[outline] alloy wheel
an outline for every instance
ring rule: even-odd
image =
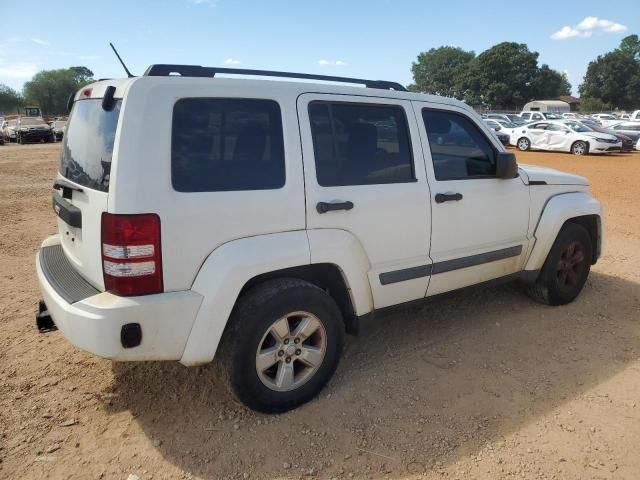
[[[289,314],[276,320],[268,329],[262,338],[257,348],[255,363],[258,376],[263,384],[270,389],[281,392],[291,391],[297,389],[305,383],[317,372],[323,361],[327,347],[327,336],[322,322],[313,314],[306,312],[298,311]]]
[[[556,266],[556,277],[561,288],[568,289],[574,288],[578,284],[580,277],[585,265],[586,257],[582,245],[578,242],[574,241],[569,244],[561,253],[560,257]]]

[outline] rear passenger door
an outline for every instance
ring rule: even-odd
[[[303,151],[306,198],[307,226],[311,240],[316,229],[335,229],[349,232],[361,245],[369,260],[368,275],[376,308],[424,297],[428,284],[430,269],[429,251],[430,223],[429,191],[416,122],[410,102],[394,99],[339,95],[304,94],[297,100]],[[313,259],[313,239],[310,251]]]
[[[489,132],[465,110],[458,107],[414,102],[417,117],[421,120],[420,126],[432,201],[432,232],[430,254],[433,263],[428,295],[433,295],[514,274],[521,269],[528,243],[527,235],[529,220],[529,191],[521,178],[501,179],[496,177],[496,156],[502,148]]]

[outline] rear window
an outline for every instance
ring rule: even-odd
[[[280,108],[277,102],[270,100],[250,99],[186,98],[177,101],[174,107],[171,146],[172,183],[175,190],[182,192],[206,192],[278,189],[285,185],[285,165],[282,124]]]
[[[70,180],[88,188],[106,192],[109,187],[109,180],[115,135],[121,107],[121,100],[116,101],[111,111],[105,111],[102,107],[102,99],[88,99],[75,102],[73,108],[65,134],[60,163],[60,173]]]

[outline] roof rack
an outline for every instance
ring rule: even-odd
[[[261,70],[208,67],[193,65],[153,64],[145,71],[144,76],[169,76],[175,74],[187,77],[215,77],[216,74],[226,74],[256,76],[276,77],[326,81],[357,84],[361,84],[368,88],[387,89],[399,91],[407,91],[405,87],[396,82],[377,80],[370,80],[354,78],[286,72]]]

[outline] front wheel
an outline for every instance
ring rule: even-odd
[[[527,151],[531,148],[531,144],[528,138],[523,137],[518,140],[517,144],[517,148],[522,151]]]
[[[583,141],[576,141],[571,147],[571,153],[578,156],[586,155],[588,152],[588,145]]]
[[[589,274],[592,257],[593,247],[590,235],[583,226],[573,223],[567,223],[561,229],[551,249],[535,284],[530,288],[529,293],[534,300],[551,305],[563,305],[572,302],[582,290]]]
[[[321,390],[331,377],[338,364],[344,339],[344,324],[340,310],[333,299],[326,292],[312,284],[295,278],[285,278],[268,281],[255,287],[240,298],[224,334],[217,357],[225,380],[230,390],[238,400],[250,408],[267,413],[285,412],[310,400]]]

